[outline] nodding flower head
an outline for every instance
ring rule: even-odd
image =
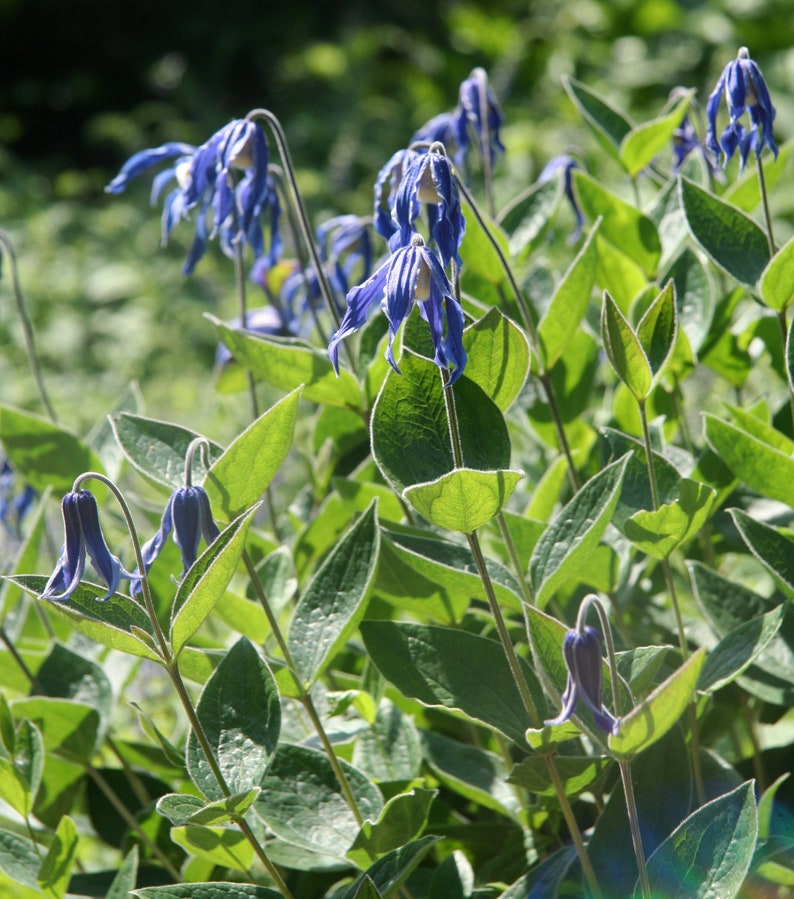
[[[171,495],[165,508],[159,529],[155,534],[142,548],[142,555],[146,574],[160,554],[170,533],[174,532],[174,542],[181,549],[183,567],[182,578],[197,559],[199,544],[202,536],[208,546],[219,536],[220,532],[213,519],[208,495],[203,488],[196,486],[184,486],[176,489]],[[133,594],[139,592],[141,584],[133,584]]]
[[[419,234],[414,234],[410,244],[395,251],[366,282],[352,289],[347,296],[347,309],[339,328],[329,343],[329,355],[338,373],[338,350],[340,342],[365,324],[370,308],[379,302],[389,321],[389,337],[386,358],[395,370],[400,373],[393,356],[393,342],[400,326],[416,302],[422,316],[429,326],[435,351],[434,363],[444,370],[454,369],[448,383],[452,384],[463,372],[467,359],[462,340],[464,320],[463,312],[440,262]]]
[[[772,135],[773,122],[776,114],[763,76],[758,66],[750,57],[746,46],[739,50],[737,58],[726,65],[707,103],[707,118],[708,124],[706,145],[716,158],[722,157],[724,167],[738,149],[742,170],[745,166],[750,152],[755,149],[757,159],[766,145],[776,158],[779,151]],[[724,95],[729,115],[729,122],[717,141],[717,117],[720,104]],[[739,120],[747,111],[750,125],[749,131]]]
[[[419,154],[411,163],[404,173],[394,201],[392,217],[398,229],[390,241],[391,250],[409,245],[415,232],[414,223],[422,206],[426,208],[430,236],[437,246],[444,266],[454,259],[460,265],[459,249],[465,229],[465,220],[462,214],[458,188],[452,166],[440,145],[432,145],[428,152]]]
[[[602,671],[601,638],[597,629],[591,626],[584,626],[581,630],[574,628],[566,633],[563,644],[563,654],[568,672],[567,684],[562,697],[562,710],[556,718],[545,721],[546,726],[560,724],[570,719],[576,709],[577,704],[580,700],[594,715],[596,726],[604,733],[617,734],[620,726],[620,719],[612,715],[605,707],[601,698]]]
[[[268,173],[268,149],[264,133],[255,123],[246,119],[235,119],[215,133],[202,146],[173,142],[134,154],[105,189],[114,195],[123,192],[131,180],[160,162],[172,160],[172,165],[155,176],[152,187],[151,202],[156,203],[167,184],[177,182],[164,201],[162,220],[163,244],[177,222],[195,212],[195,237],[182,271],[189,275],[206,251],[209,240],[218,234],[223,252],[233,257],[238,243],[249,244],[256,259],[264,253],[263,221],[268,220],[271,240],[271,255],[280,244],[278,229],[279,206],[274,184]],[[213,214],[212,228],[207,220],[211,209]]]
[[[63,549],[55,569],[39,598],[60,601],[67,600],[78,586],[85,571],[86,553],[90,557],[92,565],[108,589],[102,600],[108,599],[116,592],[122,578],[131,579],[134,588],[139,576],[125,570],[117,557],[110,553],[100,527],[97,504],[93,495],[87,490],[74,490],[65,495],[62,502],[65,535]]]
[[[488,82],[487,74],[484,69],[477,66],[460,86],[457,125],[457,138],[458,146],[464,149],[468,147],[469,141],[468,128],[471,127],[480,142],[486,135],[488,142],[487,148],[491,163],[495,162],[497,154],[506,150],[500,140],[500,128],[504,120],[494,93]]]
[[[574,169],[579,168],[577,161],[567,153],[550,159],[537,179],[539,184],[546,183],[561,173],[563,178],[565,195],[573,210],[576,222],[575,228],[568,239],[568,243],[574,243],[580,237],[584,223],[584,217],[573,190],[573,180],[572,173]]]

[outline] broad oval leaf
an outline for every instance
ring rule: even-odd
[[[440,373],[433,362],[405,351],[400,362],[402,375],[390,371],[373,409],[371,427],[373,455],[377,464],[394,489],[401,493],[406,487],[431,481],[453,470],[454,464]],[[461,439],[464,465],[469,468],[484,470],[508,469],[510,465],[510,440],[503,414],[478,385],[464,376],[450,388],[454,393]]]
[[[604,291],[601,319],[601,336],[608,357],[615,372],[632,393],[636,400],[641,401],[645,400],[652,389],[653,375],[647,355],[637,335],[609,293]]]
[[[756,843],[758,823],[754,791],[754,782],[750,781],[700,807],[682,822],[648,859],[647,870],[652,894],[662,896],[686,896],[692,899],[733,899],[740,891],[751,862]]]
[[[761,277],[760,286],[760,296],[765,305],[779,313],[784,312],[794,299],[794,283],[791,277],[791,272],[794,265],[794,238],[792,238],[771,258]]]
[[[760,227],[739,209],[709,193],[686,178],[681,177],[679,183],[681,204],[690,232],[696,241],[718,266],[743,285],[754,288],[770,260],[767,239]]]
[[[548,526],[536,545],[529,563],[529,580],[537,605],[542,608],[557,588],[578,570],[595,548],[610,521],[619,497],[622,482],[629,456],[625,456],[607,467],[587,483],[559,513]]]
[[[336,651],[340,649],[355,629],[365,611],[364,603],[374,576],[380,547],[380,533],[377,520],[377,501],[373,501],[367,510],[342,539],[316,572],[297,605],[290,626],[287,644],[299,674],[303,681],[309,684],[313,682]]]
[[[131,895],[140,899],[283,899],[282,894],[272,889],[263,886],[251,884],[213,881],[214,882],[199,882],[140,888],[132,891]],[[198,832],[198,828],[194,828],[194,832]]]
[[[280,389],[291,392],[303,385],[303,397],[307,400],[334,406],[348,406],[354,409],[360,409],[362,404],[361,392],[356,380],[348,371],[341,369],[338,378],[326,353],[298,338],[268,338],[231,328],[213,316],[205,313],[206,317],[215,325],[221,342],[228,348],[236,360],[257,378]]]
[[[678,326],[674,285],[672,281],[668,281],[664,288],[648,308],[639,323],[636,333],[648,361],[655,385],[662,373],[675,344]]]
[[[198,438],[205,440],[209,446],[210,460],[220,457],[223,451],[221,446],[182,426],[123,412],[109,418],[116,439],[128,461],[142,474],[172,490],[185,484],[185,461],[187,450],[192,441]],[[203,462],[200,452],[194,456],[193,465],[194,475],[203,470]]]
[[[668,147],[675,131],[680,125],[690,105],[692,97],[689,91],[676,105],[671,112],[635,127],[622,139],[619,149],[619,158],[630,177],[635,178],[653,159],[659,152]]]
[[[692,699],[705,658],[705,651],[702,646],[680,667],[650,694],[621,719],[620,728],[617,734],[609,734],[608,745],[613,756],[620,760],[629,760],[646,749],[666,734],[674,725]]]
[[[517,326],[498,309],[494,307],[484,316],[464,330],[463,342],[468,358],[466,377],[480,386],[501,411],[505,412],[517,397],[525,382],[530,369],[530,351],[526,336]]]
[[[740,535],[756,558],[761,562],[790,596],[794,596],[794,536],[756,520],[739,509],[730,509],[729,511]]]
[[[634,127],[631,121],[620,111],[613,106],[596,92],[581,82],[567,76],[562,79],[565,90],[584,119],[593,130],[602,145],[616,161],[622,162],[619,151],[621,144]]]
[[[324,753],[303,746],[283,744],[278,748],[268,773],[261,779],[262,792],[254,804],[255,810],[277,837],[289,843],[343,859],[359,832],[359,825],[347,802],[331,765]],[[362,818],[376,821],[383,807],[383,800],[377,787],[352,765],[339,759]]]
[[[203,484],[215,512],[220,513],[229,520],[240,515],[244,511],[254,505],[268,486],[290,450],[301,392],[300,387],[279,401],[241,433],[212,465],[205,477]]]
[[[468,534],[472,533],[494,518],[505,506],[517,484],[525,475],[519,471],[482,471],[460,468],[429,483],[416,485],[405,490],[404,495],[419,513],[436,526],[449,530]]]
[[[76,477],[82,473],[91,471],[103,473],[104,469],[98,456],[79,438],[69,431],[39,416],[7,406],[0,406],[0,439],[5,453],[12,465],[24,478],[27,483],[39,492],[44,492],[49,486],[56,494],[64,494],[70,491]]]
[[[231,648],[208,680],[201,694],[196,712],[224,783],[220,785],[192,729],[188,737],[186,755],[188,771],[194,784],[208,799],[219,800],[230,794],[242,793],[260,785],[277,746],[281,723],[281,705],[275,681],[267,665],[247,638],[241,637]]]
[[[368,653],[379,670],[404,695],[418,700],[426,705],[458,710],[470,719],[489,725],[520,745],[525,745],[524,731],[532,724],[524,707],[502,647],[497,641],[459,630],[408,623],[384,621],[363,621],[361,631]],[[535,675],[527,665],[521,666],[540,715],[545,714],[545,701]]]

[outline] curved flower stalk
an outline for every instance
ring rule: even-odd
[[[172,142],[134,154],[106,188],[106,192],[116,194],[123,192],[131,180],[163,161],[173,161],[172,165],[154,177],[151,196],[152,204],[156,203],[165,187],[175,180],[176,186],[165,196],[162,219],[162,233],[164,245],[178,221],[195,215],[195,236],[183,268],[184,275],[190,274],[206,251],[209,240],[218,236],[224,254],[234,259],[239,244],[250,246],[255,259],[265,254],[263,223],[267,223],[270,234],[269,256],[276,258],[280,251],[279,221],[280,209],[276,190],[268,171],[269,154],[264,133],[255,123],[246,119],[234,119],[198,147],[180,142]]]
[[[116,593],[122,578],[130,579],[134,585],[141,579],[138,574],[129,572],[123,567],[119,559],[109,551],[100,525],[96,500],[91,491],[79,489],[79,478],[73,489],[62,499],[62,512],[65,532],[63,549],[54,571],[39,598],[57,601],[66,601],[77,588],[84,574],[87,553],[95,570],[108,589],[101,600],[106,600]]]
[[[776,112],[771,100],[764,78],[757,64],[750,58],[748,48],[741,47],[736,59],[727,64],[708,99],[707,108],[708,127],[706,145],[716,158],[722,156],[723,168],[738,149],[740,158],[741,170],[745,167],[750,151],[754,150],[758,159],[765,145],[777,159],[778,149],[772,134],[772,127]],[[717,116],[724,95],[730,120],[717,141]],[[749,130],[739,121],[746,111],[750,121]]]
[[[386,357],[394,370],[400,372],[393,355],[393,343],[400,326],[410,312],[415,301],[419,306],[420,313],[429,326],[435,351],[434,362],[443,371],[453,370],[446,385],[454,383],[463,372],[467,359],[462,340],[464,320],[463,310],[437,257],[425,244],[421,235],[414,234],[409,246],[399,249],[363,284],[352,289],[347,296],[347,309],[340,326],[329,342],[328,353],[338,374],[338,349],[340,342],[360,328],[365,322],[372,306],[378,301],[389,320],[389,338]]]

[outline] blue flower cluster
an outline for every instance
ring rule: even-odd
[[[131,180],[161,162],[171,161],[172,165],[154,177],[151,196],[152,204],[156,203],[167,185],[176,182],[176,186],[166,195],[163,206],[162,233],[164,244],[177,222],[195,214],[195,236],[182,271],[189,275],[206,251],[209,240],[217,235],[224,254],[234,258],[238,244],[249,245],[255,259],[266,255],[263,223],[267,222],[270,237],[269,258],[276,260],[280,253],[280,206],[274,182],[268,171],[269,155],[265,135],[257,124],[246,119],[234,119],[198,147],[179,142],[170,142],[156,148],[144,150],[132,156],[106,188],[107,192],[115,194],[123,192]],[[212,226],[208,219],[212,211]]]
[[[765,145],[777,158],[778,150],[772,134],[773,122],[776,114],[763,76],[758,66],[750,57],[746,46],[739,50],[738,56],[725,67],[707,103],[707,115],[708,125],[706,145],[716,158],[722,156],[724,167],[738,149],[742,170],[745,166],[750,152],[754,149],[757,159]],[[717,114],[724,95],[729,115],[729,122],[717,140]],[[739,121],[746,111],[751,124],[749,130]]]

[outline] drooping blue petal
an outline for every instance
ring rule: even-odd
[[[392,214],[392,208],[395,195],[404,173],[417,155],[416,151],[409,149],[405,149],[395,152],[379,173],[375,184],[374,219],[374,228],[385,240],[390,241],[396,229]]]
[[[156,148],[143,150],[133,155],[122,167],[118,174],[105,188],[106,193],[120,194],[125,190],[129,181],[160,162],[180,156],[188,156],[193,154],[195,147],[189,144],[178,142],[170,142]]]
[[[389,259],[362,284],[350,290],[346,297],[347,309],[338,329],[331,338],[328,348],[328,353],[336,371],[339,372],[338,357],[338,347],[340,342],[348,336],[358,330],[366,321],[371,306],[383,298],[389,266]]]
[[[100,526],[97,504],[93,494],[86,490],[80,490],[77,495],[78,499],[79,518],[86,551],[97,573],[108,587],[107,593],[100,599],[105,600],[116,593],[122,577],[131,579],[137,577],[124,569],[119,559],[109,551]]]
[[[422,245],[412,244],[396,252],[391,258],[386,281],[386,293],[384,310],[389,323],[389,337],[386,358],[395,370],[400,372],[393,356],[393,343],[400,326],[410,311],[417,296],[417,290],[423,265]],[[425,297],[429,297],[429,272],[425,272]]]
[[[67,600],[79,584],[84,572],[86,556],[85,547],[80,521],[80,514],[78,506],[78,494],[69,491],[62,500],[62,514],[64,522],[64,543],[60,558],[40,597],[46,599],[57,601]]]
[[[144,565],[144,574],[148,574],[153,563],[159,556],[172,529],[173,523],[172,513],[173,503],[173,493],[165,507],[159,530],[141,547],[141,553]],[[139,576],[138,581],[133,581],[131,591],[133,597],[141,591],[140,572],[137,566],[133,573]]]

